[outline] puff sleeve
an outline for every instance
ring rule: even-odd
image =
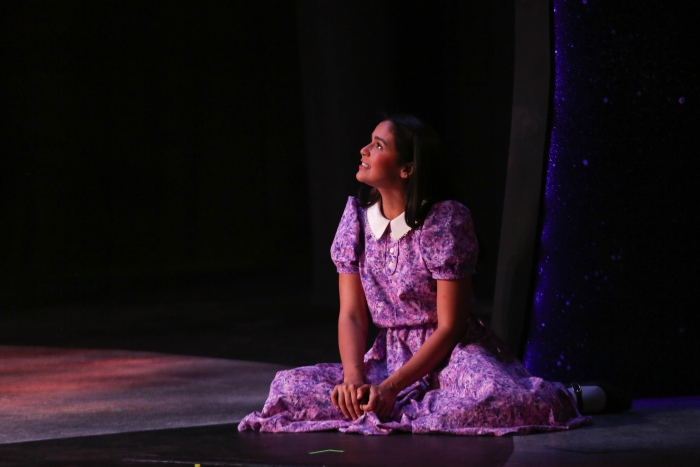
[[[359,208],[359,201],[354,197],[349,197],[334,239],[331,248],[331,258],[335,265],[338,273],[344,274],[359,273],[359,259],[362,253],[364,246],[364,240],[361,228],[361,222]]]
[[[433,279],[444,280],[454,280],[464,278],[474,274],[478,253],[478,245],[470,212],[466,207],[456,201],[444,201],[434,204],[425,220],[421,230],[420,249],[423,260]]]

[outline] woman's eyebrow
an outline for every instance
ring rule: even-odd
[[[377,140],[378,140],[385,144],[383,145],[388,145],[386,141],[383,139],[377,136],[374,136],[374,139]]]

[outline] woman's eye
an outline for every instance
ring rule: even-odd
[[[382,147],[380,143],[377,143],[376,146],[377,148],[381,149]]]

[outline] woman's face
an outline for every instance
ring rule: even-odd
[[[410,172],[410,164],[398,165],[399,157],[394,142],[394,136],[391,130],[391,121],[383,121],[377,125],[373,133],[371,142],[360,150],[361,162],[356,176],[357,180],[375,188],[395,188],[403,186]]]

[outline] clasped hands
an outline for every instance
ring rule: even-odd
[[[393,409],[397,396],[397,392],[390,385],[382,383],[378,385],[372,385],[361,382],[345,382],[335,386],[331,394],[331,400],[334,406],[342,411],[345,417],[355,420],[365,413],[373,412],[378,416],[382,418],[388,416]]]

